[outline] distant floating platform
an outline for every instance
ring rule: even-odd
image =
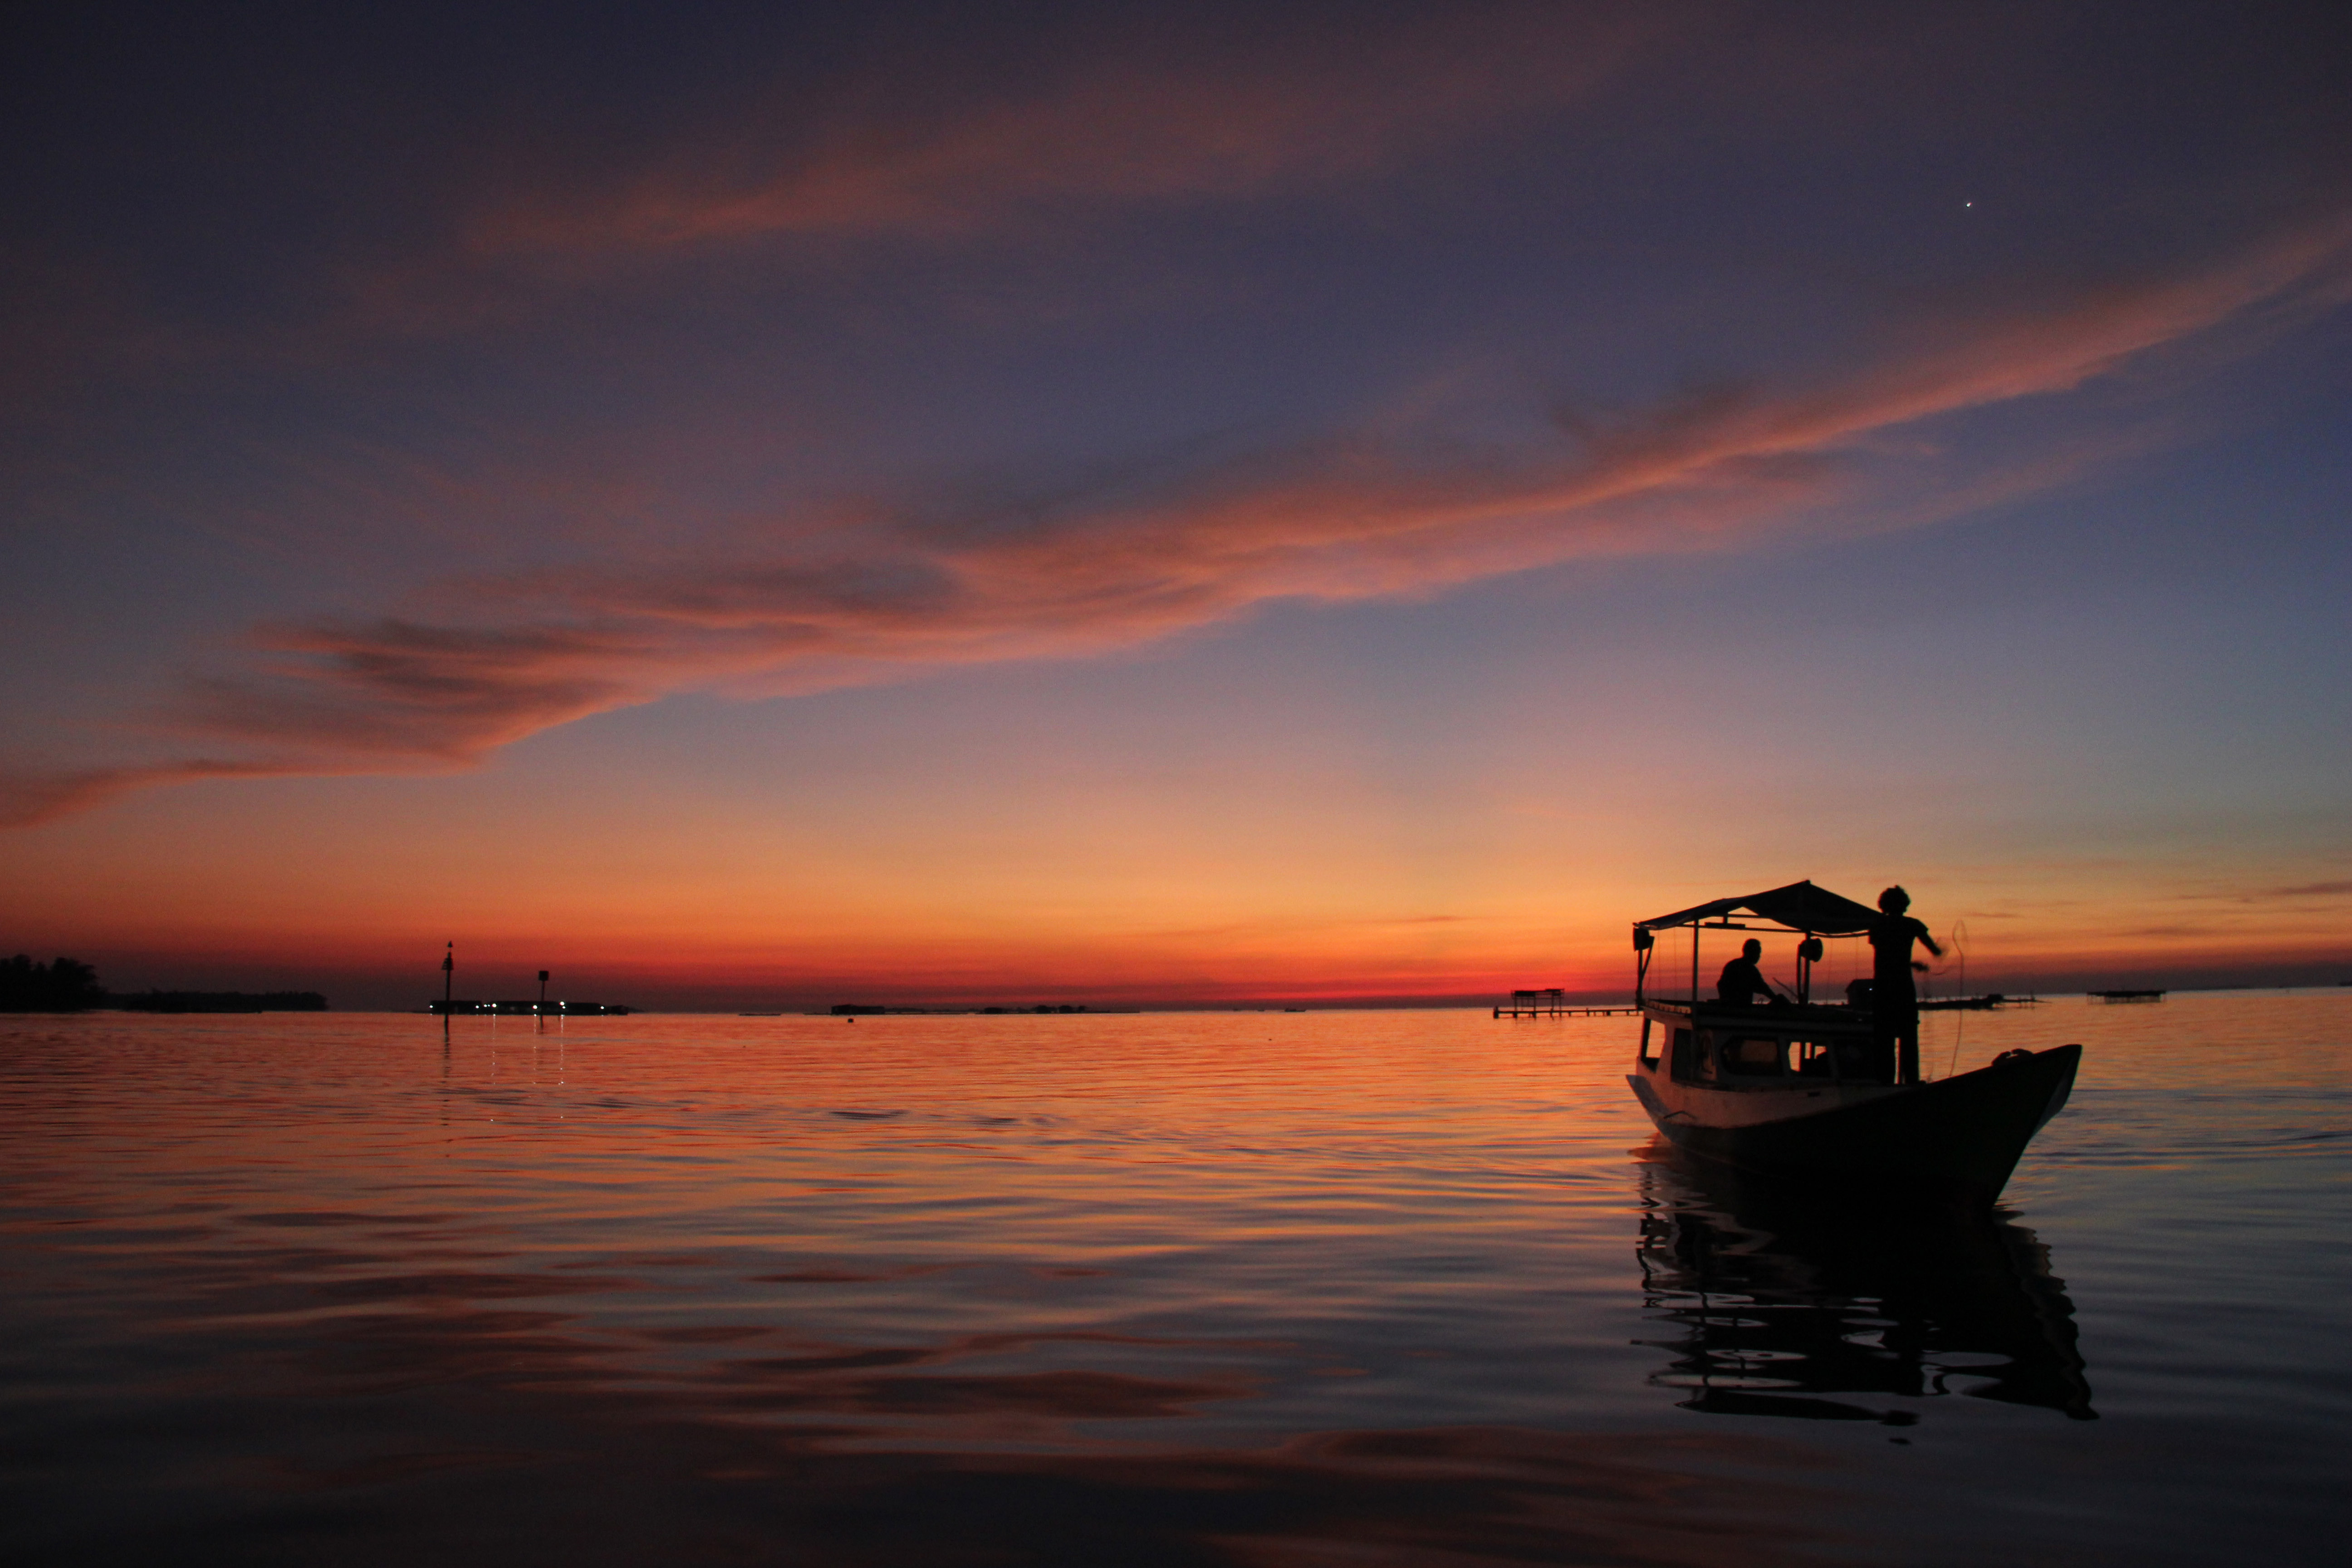
[[[1496,1004],[1493,1010],[1493,1017],[1525,1017],[1599,1016],[1636,1014],[1639,1010],[1632,1005],[1586,1005],[1570,1004],[1565,1000],[1562,988],[1516,989],[1507,1001]]]
[[[2149,1003],[2161,1001],[2168,993],[2163,989],[2111,989],[2086,993],[2090,997],[2110,1003]]]
[[[491,1001],[456,999],[447,1001],[435,1000],[427,1003],[426,1012],[435,1015],[467,1016],[600,1016],[628,1015],[635,1010],[626,1005],[583,1002]]]
[[[2008,1006],[2038,1005],[2041,999],[2035,995],[2016,995],[1994,993],[1981,995],[1926,999],[1916,1002],[1919,1011],[1961,1010],[1993,1010]]]

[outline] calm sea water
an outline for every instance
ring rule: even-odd
[[[1931,1019],[1927,1059],[1969,1068],[2011,1046],[2084,1041],[2083,1081],[1983,1224],[1726,1189],[1657,1148],[1622,1079],[1633,1020],[1502,1020],[1465,1012],[827,1019],[645,1016],[555,1026],[386,1015],[0,1020],[0,1548],[9,1562],[971,1564],[2338,1563],[2347,1555],[2352,992],[2210,994]]]

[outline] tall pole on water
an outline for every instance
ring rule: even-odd
[[[445,995],[444,1016],[447,1016],[451,1011],[454,972],[454,940],[448,942],[442,967],[445,976]]]
[[[547,984],[550,978],[550,971],[543,969],[538,972],[538,978],[540,984],[540,992],[537,1012],[543,1016]]]

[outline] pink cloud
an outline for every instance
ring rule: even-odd
[[[331,771],[325,768],[303,769],[270,761],[234,762],[194,759],[174,763],[42,773],[24,772],[0,773],[0,827],[26,826],[94,809],[137,790],[209,779],[275,776],[293,772]]]
[[[1811,387],[1706,393],[1605,425],[1581,424],[1546,446],[1433,454],[1371,436],[1205,468],[1155,489],[1067,502],[1038,519],[881,522],[814,536],[787,520],[772,555],[635,571],[577,569],[451,585],[438,599],[466,612],[439,622],[398,618],[259,627],[249,668],[193,686],[170,716],[184,731],[257,747],[251,759],[188,762],[16,781],[5,792],[5,820],[24,824],[85,809],[131,789],[207,776],[422,770],[464,764],[523,736],[588,715],[696,687],[803,692],[950,665],[1089,654],[1209,625],[1285,596],[1342,600],[1431,593],[1494,574],[1585,558],[1745,548],[1795,529],[1822,527],[1889,434],[1941,415],[2068,390],[2221,325],[2341,300],[2347,280],[2346,228],[2337,223],[2263,244],[2205,271],[2084,291],[2062,306],[1918,324],[1881,360]],[[1913,499],[1857,527],[1905,527],[1934,510]]]

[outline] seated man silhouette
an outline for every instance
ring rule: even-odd
[[[1722,970],[1717,984],[1718,1002],[1734,1006],[1753,1006],[1756,994],[1762,994],[1769,1004],[1778,1004],[1780,999],[1762,976],[1759,964],[1762,951],[1762,943],[1754,938],[1744,942],[1740,957],[1727,963]]]

